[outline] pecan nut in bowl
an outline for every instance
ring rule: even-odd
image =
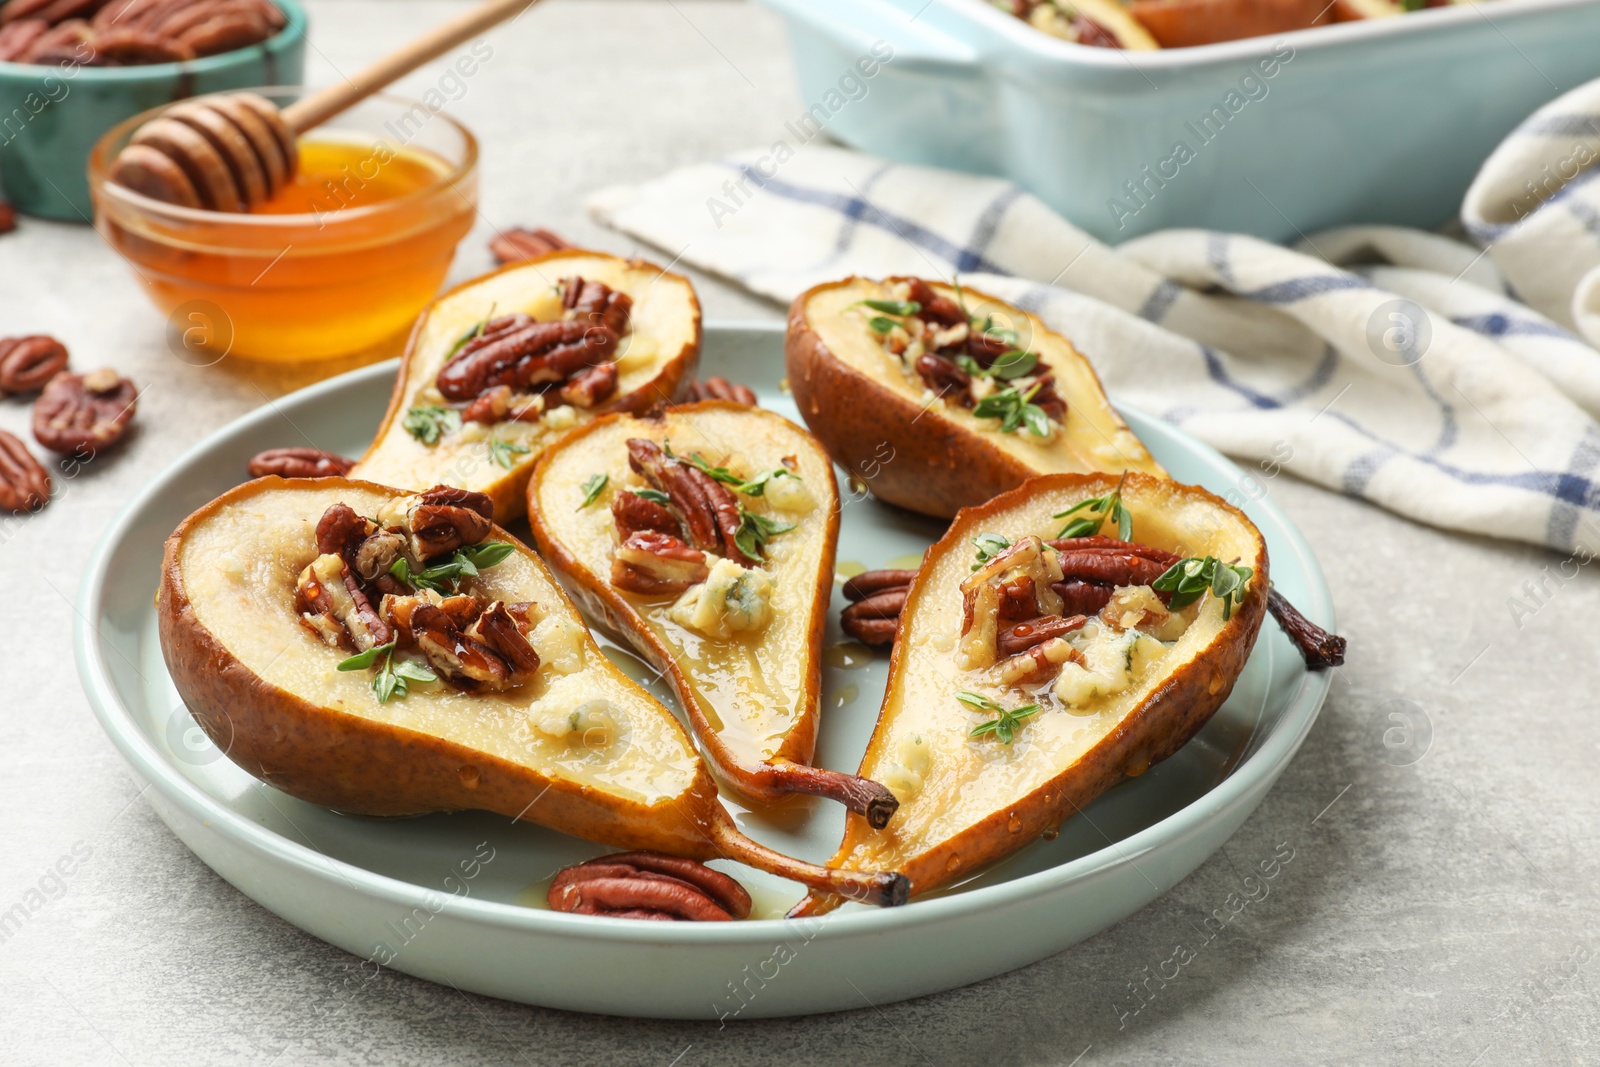
[[[38,510],[48,502],[51,494],[51,482],[48,472],[32,455],[20,439],[4,431],[0,431],[0,510],[14,513]]]
[[[552,882],[547,898],[552,909],[571,913],[665,921],[730,921],[748,918],[752,907],[751,897],[737,881],[694,860],[645,851],[612,854],[561,870]]]
[[[252,457],[246,467],[251,478],[275,475],[288,478],[305,478],[347,475],[355,461],[333,453],[309,447],[284,447],[265,450]]]
[[[55,451],[67,454],[96,453],[116,443],[123,436],[135,413],[138,392],[133,383],[108,367],[82,375],[61,372],[51,380],[35,403],[33,413],[33,434],[40,444]]]
[[[69,357],[66,347],[56,339],[42,335],[26,336],[0,339],[0,394],[26,393],[39,391],[59,373],[67,369]]]

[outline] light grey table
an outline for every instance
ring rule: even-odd
[[[1266,802],[1223,851],[1168,895],[1097,938],[1028,969],[937,997],[815,1018],[731,1025],[612,1020],[504,1004],[385,971],[335,1014],[312,1012],[358,961],[280,921],[209,872],[158,821],[91,716],[74,675],[68,634],[81,571],[94,540],[129,495],[198,437],[305,379],[229,365],[200,374],[165,352],[162,325],[119,262],[88,229],[28,221],[0,242],[0,334],[40,331],[61,335],[84,367],[110,361],[148,388],[130,446],[70,482],[46,511],[8,528],[0,547],[5,609],[0,707],[0,913],[26,901],[26,920],[0,933],[0,1062],[38,1064],[426,1063],[721,1064],[786,1063],[1432,1063],[1458,1065],[1600,1063],[1600,903],[1600,725],[1592,635],[1600,601],[1595,575],[1550,581],[1558,559],[1534,550],[1425,529],[1283,476],[1268,489],[1309,536],[1325,566],[1353,652],[1313,733]],[[779,25],[761,9],[703,0],[552,0],[494,40],[497,54],[451,111],[484,137],[482,224],[462,247],[453,273],[460,280],[488,268],[488,224],[544,223],[580,241],[626,253],[633,245],[587,221],[579,206],[586,191],[770,140],[800,107]],[[451,4],[408,0],[315,1],[311,80],[323,84],[447,12]],[[778,310],[696,276],[709,317],[776,317]],[[1239,909],[1244,871],[1286,849],[1294,855],[1261,898]],[[1517,626],[1507,601],[1543,581],[1542,607]],[[26,406],[0,400],[0,426],[23,433]],[[1202,924],[1216,914],[1230,919],[1214,936]]]

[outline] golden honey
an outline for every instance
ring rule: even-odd
[[[470,230],[476,208],[475,149],[464,164],[415,147],[398,147],[344,130],[303,137],[297,174],[275,197],[248,214],[188,210],[120,194],[114,186],[97,190],[97,225],[107,240],[133,267],[137,279],[169,321],[168,344],[185,361],[206,365],[226,355],[274,362],[302,361],[367,352],[392,355],[421,308],[438,292],[459,241]]]

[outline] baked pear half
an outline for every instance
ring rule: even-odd
[[[910,878],[914,895],[953,881],[1049,833],[1113,784],[1143,772],[1187,743],[1227,698],[1254,645],[1268,599],[1268,557],[1262,536],[1245,515],[1205,490],[1140,475],[1048,475],[961,514],[931,549],[907,596],[880,717],[858,773],[889,785],[901,803],[895,819],[881,831],[852,816],[833,864],[851,869],[896,870]],[[1068,536],[1085,512],[1110,502],[1118,506],[1118,535]],[[792,914],[820,914],[841,901],[825,893],[812,893]]]
[[[568,430],[604,412],[642,409],[681,398],[693,380],[701,343],[701,310],[690,281],[650,263],[579,250],[565,250],[510,265],[448,291],[423,311],[408,341],[388,408],[372,445],[351,472],[353,477],[417,491],[440,483],[486,493],[494,502],[498,522],[521,516],[527,481],[539,453]]]
[[[817,736],[823,638],[833,581],[840,508],[831,460],[812,436],[775,412],[715,399],[638,417],[619,414],[597,419],[544,452],[530,484],[528,511],[536,545],[578,602],[628,641],[670,681],[708,758],[724,782],[746,799],[767,801],[802,791],[838,800],[881,828],[898,804],[888,788],[852,775],[809,766]]]
[[[884,905],[905,900],[905,880],[894,874],[836,872],[775,853],[740,834],[719,802],[711,775],[676,717],[606,659],[540,559],[491,522],[492,504],[484,494],[441,486],[416,494],[343,478],[294,479],[267,477],[239,486],[192,514],[167,540],[157,601],[160,641],[171,678],[195,719],[238,766],[288,794],[347,812],[386,816],[469,809],[494,812],[625,849],[647,849],[698,859],[731,858],[826,891]]]
[[[862,480],[876,497],[911,510],[942,518],[983,502],[1038,473],[1135,471],[1159,476],[1165,473],[1112,407],[1092,366],[1065,338],[1047,328],[1036,316],[975,290],[905,277],[875,280],[854,277],[813,287],[791,305],[785,348],[788,381],[803,418],[834,458]]]

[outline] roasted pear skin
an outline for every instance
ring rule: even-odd
[[[585,611],[627,639],[672,684],[708,760],[723,782],[745,798],[766,803],[798,791],[838,800],[877,827],[886,824],[898,803],[883,785],[848,774],[810,766],[818,728],[823,640],[832,588],[840,506],[830,459],[811,435],[775,413],[727,401],[711,400],[641,416],[607,415],[574,432],[543,454],[529,485],[529,520],[538,549]],[[811,503],[802,514],[761,506],[779,494],[735,495],[741,503],[798,526],[766,546],[774,576],[773,619],[757,637],[705,638],[666,617],[678,594],[647,595],[618,589],[611,579],[612,554],[619,539],[611,509],[617,494],[645,484],[630,471],[627,442],[633,438],[668,444],[681,456],[699,454],[714,465],[729,465],[747,478],[779,468],[788,456]],[[587,505],[583,483],[603,473],[608,481]]]
[[[409,411],[445,403],[433,390],[436,377],[463,336],[488,319],[526,312],[542,322],[562,315],[561,301],[551,295],[559,282],[574,275],[603,283],[633,298],[628,335],[619,349],[617,392],[591,410],[572,407],[574,425],[606,412],[640,410],[684,397],[694,378],[701,344],[701,313],[691,282],[644,260],[627,260],[597,252],[569,249],[506,266],[455,287],[437,298],[420,315],[407,342],[388,408],[371,445],[350,474],[355,477],[417,491],[441,483],[482,492],[494,499],[496,520],[503,523],[523,515],[525,488],[538,453],[571,428],[549,414],[531,426],[502,423],[489,427],[474,423],[428,446],[404,427]],[[527,452],[491,447],[496,437]]]
[[[167,540],[157,601],[160,641],[168,670],[186,706],[216,744],[242,769],[292,796],[347,812],[384,816],[463,810],[486,810],[624,849],[648,849],[697,859],[730,858],[828,892],[882,905],[904,902],[908,883],[896,874],[834,871],[779,854],[741,835],[720,803],[711,777],[677,718],[606,660],[540,558],[496,526],[489,535],[516,550],[466,586],[487,598],[533,602],[544,629],[529,635],[541,657],[541,671],[529,685],[500,694],[414,688],[406,697],[379,704],[364,673],[341,673],[334,668],[350,653],[329,647],[299,623],[294,604],[296,575],[316,552],[312,531],[328,506],[341,502],[368,514],[400,491],[341,478],[287,480],[270,476],[236,487],[192,514]],[[532,726],[544,711],[565,713],[569,703],[604,697],[616,728],[598,743],[562,747]]]
[[[1136,471],[1160,476],[1165,473],[1110,405],[1094,368],[1070,343],[1031,314],[963,285],[960,295],[968,312],[979,320],[991,315],[1014,326],[1018,345],[1032,351],[1055,373],[1057,389],[1066,403],[1066,423],[1044,442],[1024,428],[1001,434],[994,419],[977,419],[970,411],[924,396],[924,383],[907,377],[898,359],[883,350],[863,319],[859,301],[888,299],[891,285],[916,281],[902,276],[876,281],[854,276],[814,287],[798,296],[790,307],[785,348],[788,381],[803,419],[835,459],[862,480],[876,497],[903,508],[938,517],[952,517],[960,508],[978,505],[1040,473]],[[937,295],[954,301],[954,287],[929,282]]]
[[[1124,777],[1137,776],[1187,743],[1226,699],[1251,652],[1266,608],[1269,584],[1267,551],[1259,533],[1243,514],[1205,490],[1138,474],[1128,475],[1120,496],[1133,518],[1132,540],[1185,557],[1210,555],[1253,571],[1226,621],[1221,603],[1208,594],[1198,601],[1188,628],[1130,689],[1078,712],[1051,703],[1019,725],[1010,744],[991,734],[973,737],[970,731],[990,713],[973,711],[955,698],[959,690],[977,690],[1014,709],[1041,698],[1037,690],[995,688],[955,663],[963,616],[961,584],[973,574],[974,536],[993,532],[1014,540],[1029,533],[1049,540],[1066,520],[1052,517],[1083,500],[1113,492],[1116,477],[1058,474],[1038,478],[979,507],[963,510],[928,554],[908,593],[880,717],[858,773],[895,787],[902,805],[888,828],[875,832],[857,817],[848,817],[844,840],[832,863],[845,868],[896,869],[910,878],[914,896],[962,877],[1050,832]],[[820,914],[843,901],[814,892],[791,915]],[[908,748],[920,760],[910,789],[903,788]]]

